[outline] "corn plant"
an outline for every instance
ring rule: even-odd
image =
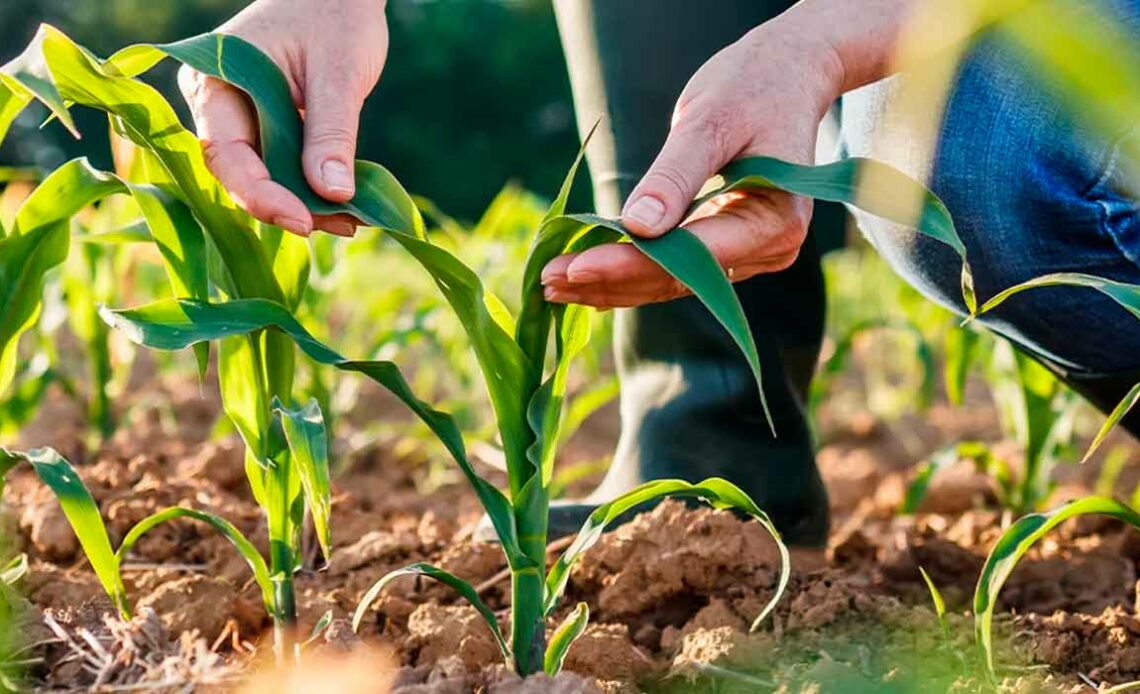
[[[991,674],[994,670],[992,622],[999,593],[1018,562],[1035,542],[1064,521],[1081,515],[1098,514],[1110,516],[1140,529],[1140,515],[1130,506],[1110,498],[1091,496],[1070,502],[1050,512],[1025,515],[1004,532],[987,558],[978,582],[974,597],[975,631]],[[1140,320],[1140,287],[1081,273],[1055,273],[1033,279],[1002,291],[982,305],[975,315],[981,315],[995,308],[1019,293],[1041,287],[1064,286],[1093,289],[1110,298]],[[1136,385],[1108,416],[1085,455],[1085,459],[1096,451],[1107,435],[1131,409],[1140,397],[1140,385]]]
[[[170,509],[140,523],[113,554],[104,536],[83,546],[102,558],[91,562],[113,582],[116,564],[138,536],[170,517],[191,516],[216,526],[246,555],[265,594],[267,607],[279,622],[288,624],[300,500],[308,505],[327,548],[327,477],[321,478],[324,432],[314,408],[294,411],[273,403],[289,396],[294,364],[290,341],[313,362],[366,375],[398,396],[443,441],[489,514],[513,575],[510,640],[469,584],[437,568],[417,564],[382,579],[369,592],[355,617],[358,624],[375,595],[396,575],[427,575],[454,587],[482,612],[506,657],[520,674],[557,671],[570,644],[584,628],[589,613],[580,606],[547,641],[546,621],[558,607],[573,565],[617,516],[645,502],[665,496],[693,497],[750,514],[774,535],[783,557],[779,582],[756,624],[774,607],[789,578],[788,554],[767,515],[734,485],[718,478],[695,483],[672,479],[647,483],[596,510],[567,551],[546,571],[547,520],[549,492],[571,359],[589,342],[589,309],[579,306],[554,306],[542,300],[540,269],[555,256],[609,242],[630,242],[691,290],[717,317],[743,352],[760,388],[762,367],[744,313],[724,273],[700,240],[681,228],[653,241],[629,236],[616,222],[591,215],[566,215],[565,208],[577,162],[538,229],[523,271],[517,317],[453,253],[427,239],[419,209],[393,176],[379,164],[356,162],[357,196],[340,206],[320,199],[306,185],[300,166],[301,124],[284,79],[274,64],[252,45],[231,36],[207,35],[164,46],[138,45],[100,62],[53,28],[44,27],[19,69],[8,72],[9,101],[38,99],[66,124],[66,103],[78,103],[108,111],[117,130],[147,152],[149,181],[184,204],[204,234],[179,236],[180,252],[167,257],[178,296],[133,309],[100,311],[105,321],[139,344],[168,351],[219,342],[223,405],[248,445],[247,465],[255,497],[265,507],[270,529],[271,561],[245,550],[238,534],[214,517],[186,509]],[[348,360],[315,339],[293,315],[304,289],[308,256],[277,229],[254,227],[205,171],[200,149],[156,92],[133,78],[169,56],[246,91],[259,114],[262,152],[274,180],[289,188],[318,213],[347,213],[383,231],[427,271],[465,329],[490,398],[509,476],[506,494],[477,475],[455,420],[416,397],[393,362]],[[803,167],[767,158],[749,158],[730,164],[712,195],[758,186],[855,204],[872,213],[907,223],[965,253],[944,207],[931,193],[895,170],[872,161],[852,159],[821,167]],[[58,492],[92,528],[99,523],[89,496],[83,500],[78,479],[47,451],[8,455],[8,459],[28,459]],[[973,309],[968,271],[963,263],[963,291]],[[210,268],[209,278],[179,273]]]
[[[985,658],[989,673],[994,674],[994,664],[992,625],[998,597],[1002,588],[1019,561],[1037,541],[1066,520],[1083,515],[1094,514],[1105,515],[1129,524],[1140,531],[1140,514],[1126,504],[1110,498],[1091,496],[1069,502],[1062,506],[1049,512],[1029,514],[1016,521],[1001,536],[988,556],[980,574],[973,601],[976,638]]]
[[[115,132],[136,145],[144,183],[96,170],[82,160],[72,161],[51,174],[23,203],[0,249],[0,278],[5,289],[0,317],[0,389],[6,388],[14,374],[17,343],[39,312],[45,272],[65,260],[70,247],[69,220],[78,210],[109,195],[128,195],[140,209],[146,226],[112,235],[131,239],[143,232],[161,253],[175,296],[191,299],[257,297],[295,308],[307,282],[309,258],[306,242],[259,223],[238,209],[208,172],[197,139],[180,124],[172,108],[153,88],[135,79],[131,70],[145,70],[165,54],[143,46],[102,62],[52,27],[43,27],[28,50],[0,72],[0,125],[6,126],[18,111],[35,99],[46,105],[60,122],[71,123],[65,105],[78,104],[106,111]],[[196,518],[222,531],[249,559],[277,629],[279,650],[285,651],[285,635],[297,617],[292,578],[297,569],[303,516],[307,508],[326,556],[329,548],[327,450],[323,420],[315,407],[293,404],[294,346],[277,332],[255,331],[222,341],[218,350],[224,409],[247,444],[247,469],[253,494],[265,511],[270,537],[269,561],[247,551],[253,546],[225,521],[192,509],[169,509],[143,521],[125,538],[117,553],[113,554],[93,502],[70,466],[51,450],[5,454],[10,461],[28,460],[65,503],[85,510],[69,516],[89,555],[102,556],[97,574],[123,616],[129,611],[117,571],[122,557],[138,537],[158,523],[178,517]],[[208,345],[195,347],[200,368],[205,369]]]
[[[1004,340],[987,337],[968,327],[947,334],[945,374],[947,393],[952,404],[963,406],[965,382],[973,364],[978,363],[997,409],[1003,434],[1020,445],[1023,457],[1019,465],[1001,456],[988,444],[978,441],[959,442],[935,452],[918,470],[908,489],[901,511],[905,513],[915,513],[925,496],[930,482],[938,471],[963,459],[968,460],[993,479],[999,504],[1018,515],[1037,510],[1053,489],[1052,472],[1071,447],[1074,437],[1074,422],[1080,407],[1079,398],[1045,367]]]

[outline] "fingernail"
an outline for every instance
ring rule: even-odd
[[[273,223],[277,226],[281,227],[286,230],[306,237],[310,235],[311,230],[307,221],[301,219],[282,215],[274,218]]]
[[[348,168],[342,161],[331,159],[324,162],[321,167],[321,173],[322,179],[327,188],[331,191],[352,194],[354,191],[354,179],[352,174]]]
[[[654,230],[664,217],[666,211],[664,203],[653,196],[645,195],[632,202],[625,210],[623,217],[636,222],[648,229]]]
[[[542,272],[540,278],[541,284],[546,285],[560,283],[566,281],[566,275],[564,271],[551,269],[548,265]]]
[[[603,278],[600,274],[591,270],[574,270],[573,266],[567,270],[567,279],[572,284],[589,284],[598,282]]]

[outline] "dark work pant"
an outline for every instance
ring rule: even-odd
[[[692,298],[616,312],[616,360],[622,384],[622,433],[613,466],[594,498],[602,502],[644,480],[671,477],[695,481],[712,476],[724,477],[742,487],[767,512],[791,543],[822,544],[827,534],[827,499],[816,465],[804,404],[822,339],[826,299],[814,230],[794,266],[782,272],[760,276],[735,285],[759,348],[767,397],[773,412],[778,438],[770,434],[749,368],[729,336],[703,306]],[[599,214],[613,217],[665,142],[675,102],[688,79],[710,56],[792,3],[766,0],[555,0],[581,129],[584,133],[601,120],[587,153]],[[835,225],[838,215],[825,211],[815,218]]]

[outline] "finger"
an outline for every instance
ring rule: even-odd
[[[735,152],[726,152],[725,139],[720,133],[720,120],[698,115],[682,116],[674,125],[663,148],[646,174],[632,192],[623,209],[621,221],[635,235],[650,237],[659,236],[680,223],[690,205],[707,180],[727,162]]]
[[[700,239],[735,282],[761,272],[771,272],[785,269],[794,261],[803,242],[810,213],[810,202],[778,192],[765,193],[753,196],[727,196],[704,208],[688,222],[686,228]],[[665,273],[660,267],[630,244],[609,244],[590,249],[571,257],[566,256],[551,262],[543,276],[544,285],[565,293],[600,292],[607,295],[634,295],[639,303],[663,300],[676,292],[664,287]]]
[[[594,286],[582,287],[570,287],[548,286],[544,288],[544,298],[552,303],[585,305],[600,309],[633,307],[668,301],[685,296],[691,293],[684,285],[662,271],[664,276],[661,280],[640,285],[603,287]],[[760,274],[775,272],[787,268],[795,259],[795,253],[790,256],[733,269],[732,281],[742,281]]]
[[[567,271],[572,262],[578,257],[579,253],[572,253],[558,256],[549,262],[543,269],[540,278],[541,283],[545,286],[568,284]]]
[[[302,235],[308,235],[312,228],[311,215],[303,203],[284,187],[272,181],[264,164],[255,151],[256,128],[251,106],[243,93],[225,83],[184,69],[179,75],[179,82],[190,106],[202,146],[206,166],[229,192],[235,201],[256,218]]]
[[[308,182],[319,195],[333,202],[346,202],[355,194],[354,162],[360,114],[366,89],[362,88],[356,75],[358,68],[350,64],[345,58],[321,54],[310,59],[306,79],[303,166]]]
[[[334,215],[314,215],[314,228],[325,232],[331,234],[344,237],[354,237],[357,229],[360,224],[356,218],[347,214],[336,214]]]

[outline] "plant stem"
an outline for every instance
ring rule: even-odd
[[[543,612],[545,589],[546,546],[549,503],[545,490],[534,495],[530,503],[516,509],[517,524],[522,552],[531,560],[533,565],[512,573],[512,649],[517,673],[524,677],[543,671],[545,650],[545,618]]]
[[[270,571],[274,581],[273,606],[274,636],[274,649],[275,659],[278,665],[284,664],[288,654],[294,650],[294,635],[297,619],[297,613],[293,575],[293,559],[292,552],[286,544],[271,540],[270,555]]]

